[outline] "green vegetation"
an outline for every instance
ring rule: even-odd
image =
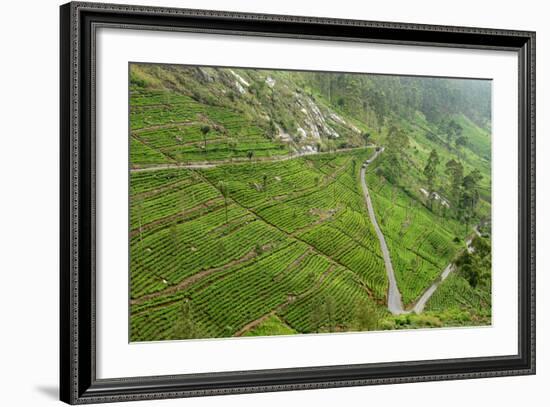
[[[141,341],[215,337],[276,335],[489,324],[491,319],[490,196],[490,118],[486,103],[489,96],[484,82],[456,80],[218,68],[131,64],[130,75],[130,340]],[[360,175],[363,165],[376,219],[386,241],[405,309],[411,309],[451,262],[456,270],[441,282],[421,314],[390,315],[387,308],[388,277],[379,241],[366,206]],[[485,238],[476,237],[466,246],[476,224]]]
[[[491,246],[488,240],[479,236],[474,236],[471,246],[474,250],[462,252],[456,262],[456,272],[443,282],[427,304],[426,310],[431,313],[444,313],[443,318],[449,319],[458,315],[462,315],[464,325],[485,325],[490,324],[491,318]]]
[[[284,323],[281,319],[276,316],[270,316],[267,320],[263,322],[256,327],[245,333],[244,336],[262,336],[283,335],[287,335],[296,334],[297,332]]]

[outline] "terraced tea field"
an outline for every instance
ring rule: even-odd
[[[390,182],[383,172],[390,154],[385,152],[390,130],[382,125],[377,131],[322,99],[296,86],[290,73],[258,77],[241,70],[228,72],[222,69],[183,71],[173,68],[140,67],[133,72],[130,85],[130,195],[129,199],[130,279],[130,341],[140,341],[297,334],[417,327],[416,316],[409,316],[417,301],[466,248],[465,243],[472,227],[443,211],[431,210],[420,190],[426,186],[422,169],[432,150],[448,161],[461,153],[464,171],[478,170],[485,176],[490,168],[486,134],[464,116],[455,116],[472,142],[463,151],[452,151],[429,133],[436,127],[420,116],[398,122],[411,139],[406,170],[400,183]],[[490,319],[490,292],[474,288],[457,272],[441,283],[424,308],[430,324],[450,326],[472,322],[481,324]],[[490,214],[490,179],[480,182],[479,218]],[[388,307],[388,291],[394,276],[402,303],[394,316]],[[360,172],[364,170],[371,206],[367,205]],[[447,178],[444,168],[435,172],[442,180]],[[440,192],[450,190],[442,182]],[[279,114],[277,122],[268,118]],[[387,266],[388,252],[392,268]]]
[[[455,242],[455,236],[461,236],[465,233],[463,226],[454,221],[437,216],[408,197],[402,190],[396,189],[384,182],[375,172],[376,164],[367,172],[367,181],[377,216],[381,220],[380,225],[391,253],[398,285],[400,289],[404,306],[411,305],[441,273],[452,260],[462,245],[461,241]]]
[[[172,92],[163,90],[155,91],[130,88],[130,125],[131,133],[130,160],[133,168],[146,167],[152,164],[203,162],[223,160],[248,159],[249,155],[256,158],[288,155],[289,151],[285,144],[274,142],[265,138],[262,130],[238,113],[222,107],[209,107],[207,116],[203,114],[204,107],[186,95],[176,95]]]
[[[358,303],[367,301],[384,316],[388,283],[378,241],[367,215],[358,180],[359,164],[371,156],[374,149],[368,148],[350,152],[314,155],[281,162],[228,164],[202,169],[183,168],[131,173],[131,296],[132,340],[149,340],[152,331],[157,339],[175,339],[182,301],[192,305],[194,325],[200,326],[201,335],[209,337],[244,335],[260,326],[268,318],[276,318],[278,330],[305,333],[328,329],[351,330],[353,312]],[[452,240],[461,227],[452,222],[443,223],[423,207],[410,207],[411,199],[391,191],[375,174],[374,168],[367,173],[377,214],[390,249],[398,283],[405,305],[411,305],[451,261],[460,246]],[[334,323],[322,310],[317,325],[313,324],[319,305],[329,296],[334,303]],[[219,188],[220,184],[227,185],[227,203]],[[434,221],[442,223],[441,227],[433,228]]]
[[[271,313],[297,332],[313,332],[310,322],[313,305],[328,292],[334,300],[338,324],[342,330],[358,300],[370,301],[383,311],[387,281],[378,246],[355,181],[358,164],[372,153],[372,148],[352,153],[340,153],[298,158],[290,161],[261,164],[220,165],[210,169],[176,169],[131,173],[131,290],[132,340],[147,340],[151,327],[163,339],[175,338],[173,330],[183,299],[192,304],[195,323],[208,328],[206,336],[225,336],[239,333],[245,325]],[[216,187],[220,182],[227,183],[229,192],[226,207],[223,195]]]

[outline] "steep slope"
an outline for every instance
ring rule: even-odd
[[[487,115],[487,85],[478,81],[390,77],[386,76],[167,65],[131,64],[130,69],[130,159],[131,336],[132,340],[144,340],[343,331],[489,323],[490,319],[490,280],[472,288],[471,261],[443,283],[421,315],[391,316],[388,311],[388,278],[384,264],[391,261],[403,307],[408,311],[454,259],[463,254],[472,226],[490,222],[490,119]],[[378,220],[378,232],[370,221],[361,182],[362,170],[369,193],[371,209]],[[429,182],[425,165],[435,153],[439,159]],[[381,252],[380,241],[385,240],[390,259]],[[380,156],[367,166],[374,154]]]
[[[184,162],[229,160],[237,158],[265,157],[301,153],[308,153],[360,146],[365,144],[363,133],[367,127],[334,110],[323,100],[305,92],[297,76],[291,73],[278,71],[132,64],[130,70],[130,116],[132,141],[135,146],[132,157],[132,164],[137,167],[162,162]]]

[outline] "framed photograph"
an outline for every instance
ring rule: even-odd
[[[61,400],[73,404],[472,378],[535,374],[535,33],[504,30],[87,3],[61,5],[61,311]]]

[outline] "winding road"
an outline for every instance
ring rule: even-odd
[[[421,313],[427,303],[438,287],[449,275],[455,268],[454,264],[450,263],[443,271],[437,280],[429,287],[424,292],[413,305],[411,309],[407,310],[403,306],[401,294],[398,287],[389,251],[385,239],[384,235],[377,221],[376,216],[370,196],[365,177],[367,167],[384,151],[384,147],[378,147],[374,145],[370,145],[365,148],[377,148],[373,156],[362,165],[360,176],[362,188],[369,216],[374,228],[379,241],[382,254],[389,283],[387,297],[387,308],[393,315],[407,314],[412,312]],[[131,168],[130,172],[157,171],[167,169],[203,169],[216,167],[217,165],[231,163],[235,164],[249,163],[250,159],[244,159],[240,160],[224,160],[217,162],[209,162],[189,164],[164,164],[141,168]],[[327,154],[332,152],[303,152],[282,156],[263,158],[256,161],[267,162],[285,161],[312,154]],[[473,237],[467,240],[467,249],[470,253],[474,250],[471,244]],[[346,148],[337,151],[348,151],[353,150],[352,148]],[[479,232],[476,227],[475,231],[479,236]]]
[[[393,314],[402,314],[408,312],[404,310],[402,302],[401,295],[398,288],[388,248],[383,234],[378,224],[366,182],[365,177],[366,167],[374,160],[385,150],[382,146],[361,168],[361,182],[364,196],[367,206],[370,219],[373,225],[379,241],[389,282],[387,304],[388,310]]]
[[[455,270],[455,266],[454,263],[449,263],[440,276],[423,294],[417,301],[412,309],[416,313],[421,313],[423,310],[427,302],[431,297],[434,293],[440,284],[449,276],[451,272]],[[467,249],[469,253],[473,253],[475,249],[472,245],[473,236],[466,241]],[[476,226],[474,229],[475,235],[481,236],[481,235]]]
[[[379,241],[389,283],[387,299],[387,308],[393,315],[406,314],[413,312],[421,313],[428,301],[435,292],[440,284],[444,281],[455,268],[453,263],[448,264],[439,277],[421,296],[410,310],[406,310],[403,306],[401,295],[398,288],[389,251],[385,239],[384,235],[377,221],[365,177],[366,169],[385,149],[382,147],[362,166],[360,175],[362,188],[370,219],[373,225]],[[474,249],[472,245],[473,238],[469,238],[466,243],[467,245],[467,250],[471,253]],[[480,235],[476,227],[474,230],[477,235]]]

